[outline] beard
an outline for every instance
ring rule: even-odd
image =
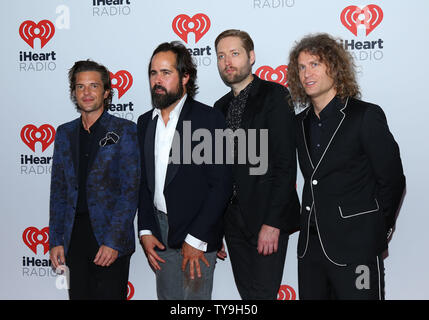
[[[252,67],[249,63],[249,65],[240,69],[236,69],[238,72],[234,74],[229,75],[224,72],[220,72],[220,76],[224,83],[228,86],[230,86],[234,84],[239,83],[245,79],[251,74],[251,69]]]
[[[175,91],[171,91],[169,92],[163,87],[159,85],[154,85],[151,91],[152,105],[156,108],[161,110],[166,108],[168,107],[177,101],[182,97],[184,92],[184,88],[179,84]],[[163,90],[166,94],[160,94],[155,91],[159,89]]]

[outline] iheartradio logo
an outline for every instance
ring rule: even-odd
[[[366,36],[368,36],[381,22],[383,18],[383,13],[382,9],[378,5],[371,4],[362,8],[362,9],[356,6],[349,6],[343,9],[341,13],[341,21],[344,26],[356,36],[357,36],[357,30],[360,25],[364,25],[366,30]]]
[[[264,80],[275,82],[280,84],[288,88],[287,71],[288,66],[286,65],[281,65],[274,69],[269,66],[262,66],[256,70],[255,74],[260,78]]]
[[[24,242],[30,250],[36,254],[37,254],[37,246],[42,244],[43,248],[43,253],[46,254],[49,250],[49,227],[46,227],[40,230],[38,228],[34,227],[29,227],[24,230],[22,237]]]
[[[131,300],[133,298],[135,291],[135,289],[132,283],[128,281],[127,288],[127,300]]]
[[[19,33],[22,39],[30,46],[34,49],[34,41],[37,37],[41,42],[41,48],[43,48],[55,34],[55,26],[51,21],[47,20],[43,20],[36,24],[36,23],[30,20],[26,20],[20,25],[19,29]]]
[[[23,142],[35,153],[35,143],[40,142],[42,146],[42,153],[51,145],[55,138],[55,131],[54,127],[48,124],[43,124],[38,128],[32,124],[28,124],[21,129],[20,135]]]
[[[278,297],[277,300],[296,300],[296,293],[294,289],[290,286],[288,285],[281,285],[278,293]]]
[[[172,24],[173,31],[186,43],[188,43],[188,34],[192,31],[195,35],[195,44],[207,33],[210,28],[211,24],[209,17],[205,14],[199,13],[200,14],[195,14],[192,18],[187,15],[183,14],[176,16],[173,21]]]
[[[120,99],[129,89],[132,85],[133,83],[133,79],[132,74],[125,70],[121,70],[115,73],[114,75],[111,71],[110,76],[111,80],[112,88],[117,89],[118,93],[118,99]]]

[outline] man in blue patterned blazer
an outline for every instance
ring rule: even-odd
[[[136,213],[140,172],[139,153],[135,124],[131,121],[112,116],[106,110],[112,98],[112,89],[108,70],[94,61],[77,61],[69,71],[70,95],[82,117],[59,126],[57,130],[54,149],[51,182],[49,236],[50,246],[50,258],[55,269],[65,264],[69,269],[70,281],[69,293],[70,299],[126,299],[130,257],[135,249],[135,238],[133,222]]]

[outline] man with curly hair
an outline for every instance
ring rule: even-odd
[[[305,181],[302,198],[301,226],[298,244],[298,270],[300,299],[384,299],[384,269],[382,253],[387,249],[405,187],[405,180],[398,146],[389,130],[384,112],[379,106],[358,100],[360,93],[355,74],[353,59],[337,40],[326,34],[304,36],[290,52],[288,68],[289,87],[294,105],[308,107],[297,116],[297,143],[299,164]]]

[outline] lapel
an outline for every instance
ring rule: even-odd
[[[75,120],[75,124],[73,128],[69,133],[69,137],[71,152],[74,171],[76,177],[78,176],[79,156],[79,132],[80,128],[81,118],[79,118]]]
[[[144,155],[146,171],[147,178],[148,182],[148,186],[152,193],[154,192],[155,184],[155,163],[154,159],[155,155],[154,151],[155,143],[155,136],[157,123],[158,119],[158,115],[151,119],[152,115],[150,113],[144,141]]]
[[[191,120],[190,118],[190,114],[192,107],[191,101],[189,97],[188,97],[185,102],[180,113],[176,128],[178,135],[175,135],[173,140],[172,145],[176,145],[177,141],[174,140],[180,137],[181,141],[179,141],[181,147],[180,150],[183,151],[183,121],[187,120]],[[164,187],[164,191],[176,175],[179,168],[178,164],[169,163],[167,167],[166,177]],[[181,164],[183,161],[183,154],[181,154]],[[171,147],[170,149],[170,155],[171,153]]]
[[[305,147],[307,157],[311,166],[311,171],[315,170],[314,169],[314,165],[312,159],[310,155],[308,146],[309,142],[309,121],[308,114],[312,106],[310,106],[304,111],[302,112],[305,112],[305,115],[301,121],[301,125],[302,135]]]
[[[220,106],[220,110],[223,114],[225,118],[227,117],[229,105],[232,99],[233,99],[233,95],[232,90],[224,96],[220,102],[221,102]]]
[[[325,137],[323,143],[327,145],[321,156],[316,166],[312,161],[309,150],[308,145],[308,125],[309,121],[308,114],[312,107],[307,108],[305,116],[302,120],[301,125],[302,130],[302,134],[305,146],[307,157],[311,166],[313,172],[312,176],[316,172],[324,158],[331,145],[333,140],[342,124],[346,115],[344,111],[348,104],[349,99],[348,97],[345,103],[341,108],[336,110],[336,111],[332,116],[337,118],[337,121],[333,122],[333,128],[329,128],[327,129],[334,133],[330,136]]]
[[[88,161],[88,173],[90,172],[93,165],[96,157],[100,148],[100,143],[99,145],[100,140],[104,138],[106,136],[108,127],[112,116],[107,113],[107,111],[104,111],[99,120],[99,126],[95,133],[94,137],[91,139],[90,154]]]

